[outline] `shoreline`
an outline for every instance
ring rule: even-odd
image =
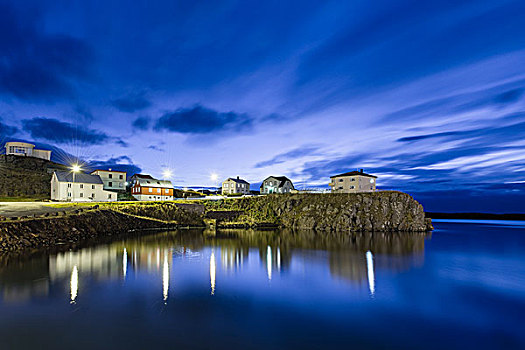
[[[452,213],[430,212],[426,212],[425,215],[427,218],[436,219],[450,219],[473,220],[502,220],[521,221],[525,221],[525,213],[507,213],[503,214],[483,213]]]

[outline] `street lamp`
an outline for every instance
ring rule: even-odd
[[[81,170],[81,169],[80,165],[76,164],[74,164],[71,166],[71,170],[73,174],[72,194],[72,199],[70,200],[74,201],[74,191],[75,177],[76,173],[80,172]]]
[[[169,169],[165,169],[162,174],[163,178],[165,179],[169,179],[171,178],[173,174],[171,170]]]

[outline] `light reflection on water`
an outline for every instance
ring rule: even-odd
[[[234,230],[217,233],[206,231],[165,232],[72,251],[21,259],[0,258],[0,336],[15,349],[21,340],[25,347],[39,347],[29,339],[17,337],[17,329],[26,329],[27,324],[46,325],[29,329],[59,348],[74,344],[57,342],[65,331],[75,337],[80,348],[94,348],[101,341],[109,347],[145,348],[152,346],[211,348],[244,347],[259,348],[292,347],[313,348],[348,345],[376,347],[420,348],[421,341],[433,340],[425,344],[425,348],[464,348],[473,342],[480,348],[497,347],[499,338],[510,348],[525,343],[517,330],[521,313],[515,313],[525,306],[523,294],[525,240],[522,229],[472,226],[438,223],[436,234],[317,234],[313,232],[269,231],[260,232]],[[457,330],[470,342],[450,342]],[[112,328],[118,329],[123,338],[110,333]],[[56,315],[68,322],[57,322]],[[137,333],[145,342],[136,341]],[[436,330],[442,336],[434,339]]]

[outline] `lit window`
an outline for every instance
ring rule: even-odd
[[[150,193],[153,192],[152,188],[149,188],[149,191]]]
[[[161,189],[159,187],[157,190],[157,193],[161,193]]]
[[[166,189],[165,192],[167,195],[169,193],[169,189]]]

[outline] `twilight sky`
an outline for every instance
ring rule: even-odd
[[[525,1],[488,1],[249,1],[6,1],[0,0],[0,140],[20,139],[63,149],[57,160],[66,161],[65,153],[81,157],[96,167],[123,165],[132,172],[140,170],[158,177],[166,166],[173,170],[175,186],[211,186],[210,173],[217,173],[222,178],[240,175],[255,187],[268,175],[288,175],[299,188],[326,186],[330,175],[360,168],[378,176],[378,187],[409,192],[430,211],[525,212]]]

